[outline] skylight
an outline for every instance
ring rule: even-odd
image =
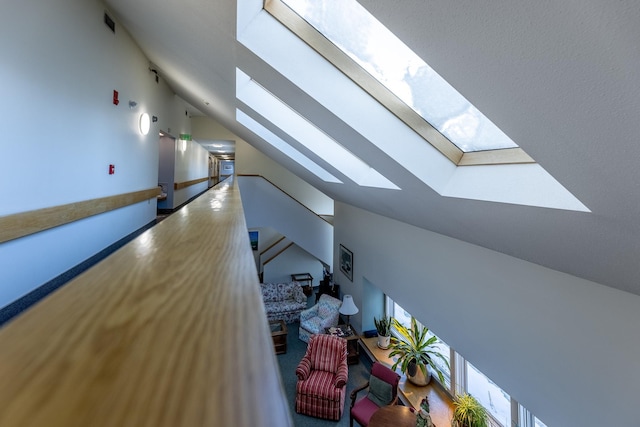
[[[374,169],[330,137],[320,129],[261,86],[238,68],[236,74],[236,97],[271,123],[277,127],[360,186],[364,186],[398,190],[398,187]]]
[[[256,76],[237,79],[236,95],[242,109],[262,125],[344,181],[329,166],[359,184],[375,187],[373,177],[380,177],[391,186],[381,188],[398,188],[358,158],[355,169],[366,174],[346,170],[343,161],[330,153],[305,146],[318,132],[328,137],[336,129],[347,125],[352,132],[336,131],[336,135],[351,137],[356,134],[386,154],[389,158],[442,196],[447,197],[590,212],[584,205],[519,147],[470,152],[463,152],[401,100],[280,0],[238,0],[237,26],[239,42],[271,68],[255,69]],[[306,122],[305,128],[292,129],[293,125],[259,95],[266,94],[288,109],[293,117]],[[305,104],[305,113],[312,114],[313,122],[288,106],[301,101],[289,84],[305,93],[313,101]],[[253,78],[275,88],[281,98],[274,97],[271,92],[255,82]],[[350,149],[359,149],[360,145],[350,138],[345,144]],[[366,155],[370,146],[365,145],[362,152]],[[303,129],[310,129],[312,133],[306,136]],[[325,131],[316,127],[321,122]],[[307,148],[314,151],[313,155],[306,152]]]
[[[356,1],[350,0],[281,0],[287,5],[411,108],[464,152],[491,150],[518,147],[512,140],[419,57]]]
[[[236,109],[236,120],[257,135],[287,156],[321,179],[326,182],[338,183],[342,184],[341,181],[284,141],[272,132],[245,113],[239,109]]]

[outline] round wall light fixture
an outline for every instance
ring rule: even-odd
[[[150,127],[150,123],[151,123],[149,115],[147,113],[143,113],[140,115],[139,122],[139,128],[140,132],[142,135],[146,135],[149,133]]]

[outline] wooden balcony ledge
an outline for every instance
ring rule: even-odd
[[[213,188],[137,238],[0,329],[0,426],[94,427],[261,426],[279,427],[292,425],[258,285],[257,275],[249,243],[239,191],[231,179]]]

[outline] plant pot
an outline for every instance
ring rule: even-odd
[[[390,336],[384,336],[378,335],[377,344],[378,347],[385,350],[389,348],[390,342]]]
[[[431,380],[431,374],[430,370],[428,366],[426,368],[426,376],[422,371],[415,362],[410,362],[407,367],[406,375],[408,380],[413,384],[417,386],[424,386],[428,385]]]

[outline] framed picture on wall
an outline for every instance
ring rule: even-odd
[[[353,281],[353,253],[341,244],[340,243],[339,250],[339,259],[340,269],[350,281]]]
[[[257,249],[258,251],[259,236],[259,232],[257,231],[249,231],[249,236],[252,250],[256,251]]]

